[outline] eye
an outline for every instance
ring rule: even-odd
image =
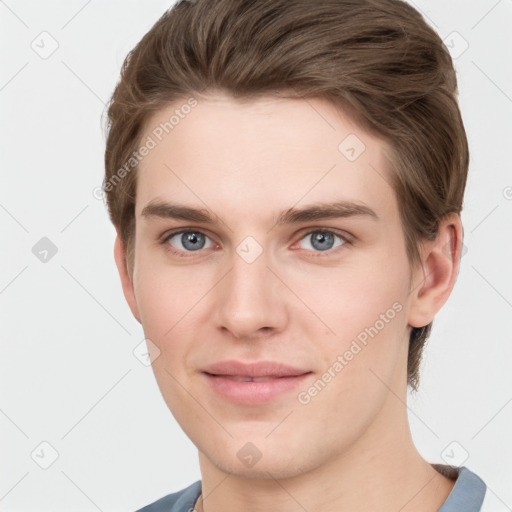
[[[194,252],[213,247],[213,242],[202,232],[194,230],[182,231],[170,234],[161,241],[168,247],[170,251],[178,255],[182,255],[179,253]]]
[[[198,230],[183,230],[169,234],[162,239],[161,243],[167,250],[180,257],[185,257],[192,256],[194,252],[199,252],[203,249],[209,249],[215,246],[214,242],[205,234]],[[314,256],[320,256],[324,253],[330,254],[350,242],[348,235],[342,235],[334,231],[325,229],[311,230],[303,235],[298,243],[304,240],[305,244],[301,248],[318,253]],[[340,240],[336,245],[336,239]]]
[[[312,250],[316,252],[323,252],[332,251],[337,248],[344,245],[349,242],[347,238],[331,230],[317,230],[310,231],[304,235],[301,239],[306,241],[306,247],[302,247],[308,250]],[[337,238],[342,241],[334,246],[336,237]]]

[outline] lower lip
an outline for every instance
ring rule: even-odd
[[[234,403],[241,405],[261,405],[269,402],[279,395],[291,391],[303,383],[311,374],[311,372],[302,375],[287,377],[282,377],[261,381],[239,381],[221,376],[216,376],[205,373],[204,374],[215,392],[224,398]]]

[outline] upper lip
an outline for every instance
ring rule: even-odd
[[[217,362],[206,367],[201,371],[214,375],[236,376],[245,377],[277,377],[297,376],[311,372],[308,370],[297,368],[275,361],[261,361],[253,363],[246,363],[234,360],[227,360]]]

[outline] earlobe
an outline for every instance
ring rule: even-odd
[[[126,261],[124,245],[118,233],[115,240],[114,249],[114,256],[116,264],[120,277],[124,295],[132,313],[139,323],[141,323],[140,317],[136,300],[132,278],[129,274]]]
[[[429,324],[448,299],[455,283],[459,268],[463,234],[463,230],[459,215],[455,213],[451,213],[440,222],[438,235],[434,241],[427,241],[423,246],[421,267],[414,272],[413,285],[411,292],[411,299],[408,324],[413,327],[422,327]]]

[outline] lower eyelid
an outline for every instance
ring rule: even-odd
[[[174,237],[181,235],[185,233],[198,233],[204,236],[207,240],[209,240],[212,245],[215,245],[215,243],[210,236],[203,232],[199,230],[182,230],[165,235],[162,240],[162,244],[166,245],[170,245],[169,241]],[[179,249],[173,249],[175,250],[192,254],[195,252],[201,252],[202,250],[212,248],[210,247],[206,247],[195,251],[186,251]]]
[[[309,249],[304,249],[315,253],[315,255],[330,254],[335,252],[351,242],[350,236],[343,234],[339,233],[330,229],[315,229],[307,232],[301,235],[296,243],[298,243],[305,238],[315,233],[326,233],[331,234],[340,239],[343,243],[336,247],[323,251],[316,251]]]
[[[174,232],[164,235],[161,241],[162,244],[170,246],[168,250],[178,255],[184,253],[192,255],[196,252],[199,253],[207,249],[211,249],[212,247],[203,248],[196,251],[189,251],[177,249],[170,245],[169,240],[174,237],[186,233],[199,233],[205,236],[210,241],[213,246],[217,245],[215,241],[207,234],[200,230],[189,229]],[[343,243],[337,247],[323,251],[317,251],[306,249],[305,250],[318,254],[316,255],[330,254],[346,245],[351,243],[351,239],[348,235],[339,233],[330,229],[314,229],[300,235],[295,245],[309,235],[316,233],[329,233],[341,239]]]

